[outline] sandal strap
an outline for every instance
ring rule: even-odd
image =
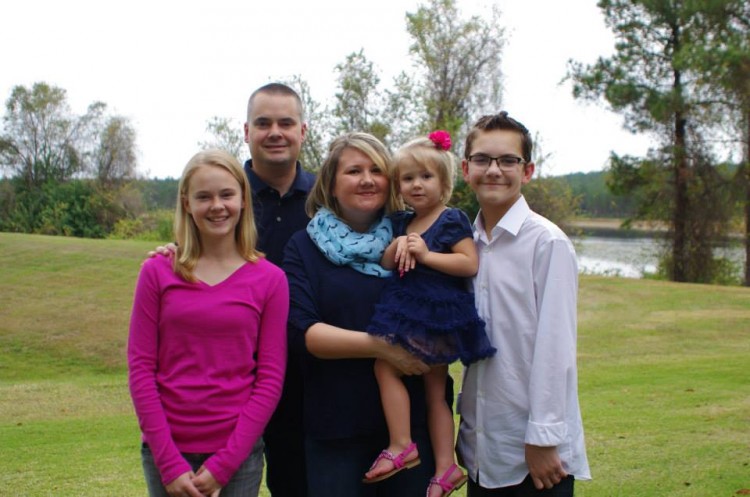
[[[453,473],[459,468],[454,462],[443,474],[439,479],[435,477],[431,478],[430,483],[439,485],[444,491],[448,492],[454,488],[454,484],[450,482],[450,478]]]
[[[394,464],[395,468],[399,469],[403,467],[405,463],[404,461],[406,457],[416,449],[416,443],[411,442],[404,451],[403,451],[394,458],[392,453],[388,452],[391,457],[384,456],[390,459]]]
[[[386,449],[382,450],[373,463],[370,468],[370,470],[374,469],[377,465],[382,459],[386,459],[392,461],[394,461],[395,457],[392,452],[391,452]],[[395,466],[395,461],[394,464]]]

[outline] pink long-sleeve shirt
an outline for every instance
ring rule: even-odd
[[[187,282],[174,273],[170,259],[157,256],[144,263],[136,287],[128,346],[129,382],[131,394],[144,441],[149,445],[165,485],[191,469],[180,453],[213,453],[204,465],[222,486],[226,485],[240,465],[248,456],[271,416],[280,397],[286,363],[286,330],[289,302],[288,284],[283,271],[264,259],[246,263],[223,281],[215,285]]]

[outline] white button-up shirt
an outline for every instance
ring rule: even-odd
[[[553,223],[532,211],[522,196],[492,230],[489,240],[480,217],[474,222],[475,239],[479,256],[479,270],[473,282],[478,313],[485,320],[490,341],[499,350],[494,357],[472,364],[466,369],[457,408],[461,416],[457,448],[460,459],[472,478],[485,488],[505,487],[520,483],[528,473],[525,457],[525,445],[556,446],[565,470],[577,479],[590,479],[577,391],[576,340],[576,313],[578,277],[576,256],[571,240]]]

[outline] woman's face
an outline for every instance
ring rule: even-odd
[[[386,171],[376,164],[364,153],[356,149],[346,148],[341,152],[336,173],[333,194],[338,203],[343,220],[357,231],[366,231],[373,222],[377,219],[379,212],[385,205],[389,195],[389,181]]]

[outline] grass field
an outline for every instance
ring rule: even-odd
[[[617,496],[630,497],[674,496],[725,497],[750,494],[750,490],[750,432],[750,289],[583,276],[580,283],[579,369],[581,402],[594,481],[577,483],[576,495],[587,497]],[[139,433],[126,387],[125,344],[133,288],[141,259],[154,242],[88,240],[0,233],[0,496],[145,496],[138,452]]]

